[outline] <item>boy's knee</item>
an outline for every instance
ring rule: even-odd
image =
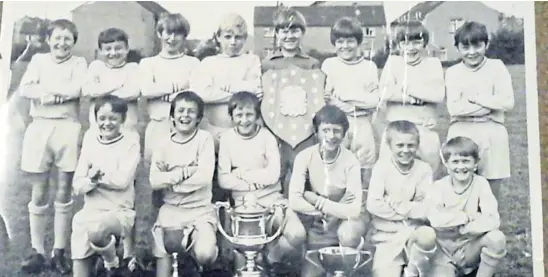
[[[217,259],[218,253],[218,249],[217,245],[216,234],[213,228],[201,228],[197,230],[194,237],[193,235],[194,243],[193,250],[195,257],[199,264],[204,265],[213,263]]]
[[[363,239],[364,232],[358,229],[362,228],[354,228],[359,224],[348,222],[350,221],[344,221],[338,229],[337,232],[338,239],[341,246],[355,248],[359,246]]]
[[[106,233],[106,227],[103,223],[99,222],[92,222],[86,224],[86,227],[89,240],[93,245],[101,246],[105,246],[103,245],[108,242],[109,236],[110,235]]]
[[[425,226],[421,226],[415,230],[414,243],[422,249],[426,250],[435,248],[436,244],[436,235],[434,229],[430,227]]]
[[[493,230],[484,235],[485,247],[486,248],[487,248],[490,253],[501,253],[505,252],[506,248],[506,236],[499,230]]]
[[[294,216],[288,215],[288,220],[283,231],[283,236],[288,242],[292,246],[296,248],[304,244],[306,240],[307,235],[304,226],[298,218],[296,214]]]

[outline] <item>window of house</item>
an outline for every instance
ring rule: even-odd
[[[365,37],[374,37],[376,33],[375,34],[375,29],[370,27],[363,27],[364,38]]]
[[[441,47],[440,50],[440,60],[443,61],[447,61],[447,49],[446,49],[443,47]]]
[[[271,28],[264,28],[264,37],[267,38],[273,38],[275,33],[275,28],[273,27],[269,27]]]
[[[450,32],[451,34],[455,33],[457,29],[461,27],[465,22],[466,21],[462,18],[453,18],[452,20],[451,18],[450,28]]]

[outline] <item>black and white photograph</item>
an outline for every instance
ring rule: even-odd
[[[97,1],[5,1],[2,8],[0,40],[1,77],[0,188],[0,277],[359,277],[544,277],[539,133],[534,10],[533,1]]]

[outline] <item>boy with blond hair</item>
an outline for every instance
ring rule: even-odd
[[[464,137],[455,137],[446,142],[442,149],[442,155],[444,164],[447,168],[449,175],[435,182],[429,198],[431,202],[428,218],[432,227],[436,230],[439,250],[433,260],[432,276],[456,277],[466,275],[477,269],[476,277],[492,277],[506,253],[506,237],[500,230],[500,220],[497,201],[492,192],[488,181],[483,177],[475,173],[480,158],[478,145],[468,138]]]
[[[72,214],[71,182],[78,158],[78,145],[81,128],[78,118],[81,89],[86,74],[87,64],[85,58],[72,55],[72,50],[78,38],[78,30],[72,21],[62,19],[52,21],[48,27],[46,42],[50,45],[51,53],[37,54],[33,56],[21,81],[20,90],[21,96],[31,100],[30,114],[33,119],[24,134],[21,164],[21,169],[30,175],[28,179],[32,186],[32,198],[28,206],[32,252],[22,264],[23,270],[29,272],[40,272],[45,265],[45,241],[49,195],[49,173],[53,166],[58,167],[57,188],[55,197],[54,240],[52,263],[54,269],[63,274],[70,272],[70,265],[64,255],[70,232],[70,225]]]
[[[157,259],[157,277],[169,277],[172,269],[171,251],[182,253],[188,247],[198,265],[199,270],[214,263],[217,258],[219,250],[216,243],[217,217],[212,202],[212,182],[215,163],[214,142],[211,134],[198,128],[204,113],[204,102],[197,94],[191,91],[186,91],[175,96],[170,107],[170,118],[174,124],[174,131],[168,138],[163,146],[156,148],[153,153],[150,171],[150,183],[153,189],[161,193],[163,202],[158,214],[156,222],[152,230],[154,241],[154,254]]]
[[[89,110],[89,114],[90,130],[96,129],[97,125],[95,121],[94,107],[96,98],[106,95],[113,95],[128,102],[128,111],[124,123],[124,127],[128,130],[137,132],[138,114],[137,100],[140,95],[139,72],[139,68],[137,63],[127,63],[127,58],[129,51],[128,36],[126,32],[117,28],[109,28],[102,31],[98,37],[98,50],[102,59],[96,60],[90,63],[88,70],[87,76],[82,88],[82,95],[87,96],[91,98],[91,104]]]
[[[500,187],[503,180],[511,176],[510,157],[510,149],[507,130],[504,124],[505,120],[505,113],[511,110],[514,106],[514,93],[512,83],[512,78],[502,60],[486,58],[485,54],[489,44],[489,38],[486,26],[477,22],[467,22],[455,32],[455,46],[462,57],[462,62],[451,67],[446,72],[447,102],[448,111],[451,118],[451,124],[449,128],[447,138],[450,139],[457,136],[470,137],[479,147],[480,157],[478,167],[478,173],[487,179],[496,198],[500,199]]]
[[[96,253],[101,256],[108,276],[118,276],[124,270],[116,253],[116,241],[130,237],[134,228],[135,216],[134,206],[135,196],[134,180],[140,159],[140,144],[139,137],[133,132],[122,128],[128,109],[127,102],[113,95],[106,95],[97,99],[93,110],[98,127],[98,135],[88,135],[84,140],[82,151],[74,177],[74,191],[76,195],[84,195],[84,208],[75,214],[72,226],[71,249],[75,277],[89,277],[92,264],[92,255]],[[125,257],[124,261],[126,266],[131,257]]]
[[[415,157],[420,144],[419,130],[412,122],[401,120],[389,123],[386,130],[386,139],[391,155],[378,160],[373,169],[366,203],[367,209],[372,215],[372,241],[376,249],[373,259],[372,271],[374,277],[401,277],[403,268],[403,277],[419,276],[423,277],[430,267],[429,261],[436,252],[436,238],[435,231],[426,225],[428,204],[426,200],[432,188],[433,176],[431,166]]]
[[[204,118],[201,128],[210,132],[214,136],[217,150],[220,134],[233,126],[229,115],[228,117],[228,102],[233,94],[242,91],[250,92],[261,98],[261,78],[260,60],[257,55],[250,53],[243,53],[243,48],[248,36],[248,30],[247,25],[243,17],[237,14],[227,14],[221,21],[214,37],[220,46],[221,53],[217,55],[204,58],[201,63],[198,69],[194,72],[191,85],[192,89],[199,94],[206,104]]]
[[[420,133],[421,143],[417,152],[418,158],[428,163],[432,169],[436,178],[440,162],[439,153],[440,141],[439,136],[435,130],[438,116],[436,112],[437,106],[444,100],[445,92],[443,70],[440,60],[434,57],[424,57],[425,48],[429,42],[429,32],[420,22],[415,21],[401,23],[397,29],[396,40],[398,44],[401,56],[394,55],[389,57],[381,75],[379,88],[382,102],[386,102],[385,117],[388,122],[399,120],[408,120],[416,125]],[[386,131],[380,143],[380,157],[390,157],[390,151],[386,141]]]
[[[276,204],[287,204],[287,200],[283,197],[279,180],[280,172],[280,157],[276,139],[269,130],[259,124],[261,114],[259,100],[255,95],[249,92],[238,92],[232,96],[228,103],[228,111],[233,123],[233,128],[222,133],[220,139],[218,170],[220,187],[231,192],[235,206],[242,205],[245,196],[251,193],[256,195],[259,204],[265,207],[271,207]],[[272,273],[279,269],[281,260],[302,246],[306,237],[305,231],[297,215],[292,210],[286,210],[286,224],[281,237],[267,247],[265,265]],[[267,224],[271,233],[282,227],[283,215],[275,214]],[[236,260],[236,268],[242,268],[244,261],[243,256]]]
[[[144,153],[145,161],[149,163],[154,147],[159,145],[163,145],[165,137],[169,137],[173,124],[169,119],[169,109],[171,100],[179,93],[190,88],[190,78],[192,71],[196,69],[200,62],[197,58],[186,55],[183,50],[183,45],[190,31],[190,26],[186,18],[179,14],[171,14],[167,13],[161,15],[156,27],[157,35],[160,38],[162,47],[160,53],[156,56],[145,58],[140,61],[140,69],[141,91],[143,97],[147,99],[148,113],[151,119],[147,126],[145,133],[145,149]]]
[[[343,144],[356,155],[361,165],[364,182],[368,183],[370,171],[376,160],[376,147],[371,119],[379,104],[378,85],[378,69],[374,62],[365,59],[360,48],[363,38],[363,31],[359,21],[355,18],[340,18],[333,26],[331,30],[331,42],[335,47],[337,57],[327,58],[320,67],[327,76],[326,85],[326,92],[329,104],[336,106],[345,112],[348,118],[350,125]]]

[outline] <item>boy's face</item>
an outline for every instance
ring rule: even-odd
[[[182,44],[183,44],[185,40],[185,36],[182,34],[173,33],[173,32],[169,33],[165,30],[163,30],[162,33],[158,33],[158,37],[160,38],[162,45],[162,49],[168,52],[169,53],[176,53],[180,51],[181,51]]]
[[[245,43],[247,38],[247,34],[240,30],[231,29],[233,30],[225,30],[221,31],[217,38],[221,48],[222,52],[229,56],[234,56],[238,55],[241,51]]]
[[[402,53],[402,56],[406,59],[408,63],[412,63],[420,59],[423,51],[425,47],[423,38],[418,40],[414,40],[402,41],[399,44],[399,48]]]
[[[126,62],[129,51],[128,45],[123,41],[115,41],[110,43],[102,43],[100,49],[100,53],[105,59],[106,63],[112,66],[118,66],[123,64]]]
[[[124,121],[123,116],[119,113],[114,112],[111,105],[108,103],[99,108],[97,112],[96,119],[99,128],[99,132],[102,137],[107,140],[115,138],[120,135],[120,129]]]
[[[352,37],[340,37],[342,38],[338,38],[335,42],[335,47],[337,55],[341,59],[349,61],[354,59],[359,56],[359,44],[356,38]]]
[[[462,57],[463,62],[470,67],[475,67],[479,65],[483,61],[488,45],[483,41],[473,45],[471,44],[466,45],[462,43],[458,44],[457,48]]]
[[[392,152],[393,160],[399,164],[404,165],[408,165],[414,161],[418,147],[418,142],[417,138],[414,134],[410,134],[400,133],[396,131],[391,131],[390,137],[389,146]]]
[[[51,53],[54,57],[59,58],[64,58],[70,55],[71,51],[75,44],[74,35],[69,29],[55,28],[50,35],[46,40],[51,49]]]
[[[241,106],[238,106],[233,110],[232,119],[234,125],[237,129],[238,133],[244,136],[249,136],[253,134],[256,130],[257,126],[257,122],[258,116],[253,106],[251,105],[245,105]]]
[[[340,146],[343,140],[345,135],[344,130],[342,125],[337,124],[325,123],[321,123],[318,127],[317,134],[316,134],[319,142],[322,149],[328,151],[332,151],[337,150]]]
[[[464,156],[460,155],[452,154],[445,163],[449,173],[454,180],[461,182],[465,182],[470,180],[474,174],[478,164],[476,160],[471,156]]]
[[[297,27],[292,27],[294,28],[282,28],[278,29],[277,34],[278,42],[280,47],[285,50],[289,51],[293,51],[299,48],[300,47],[300,43],[303,36],[303,32],[301,28]]]
[[[174,123],[176,131],[180,133],[184,133],[186,134],[194,132],[199,122],[198,113],[198,106],[196,102],[188,101],[183,99],[176,102],[174,112],[172,119]]]

